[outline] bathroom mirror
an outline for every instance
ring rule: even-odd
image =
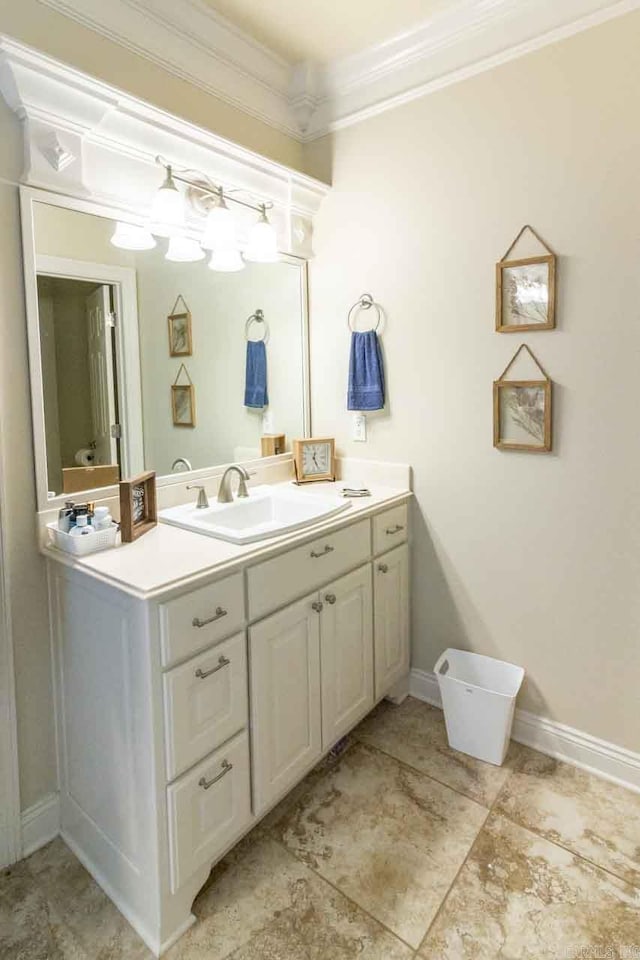
[[[308,361],[308,332],[305,261],[285,256],[277,263],[249,263],[239,272],[211,271],[206,261],[178,262],[166,260],[168,240],[157,238],[154,249],[125,250],[111,244],[116,222],[94,205],[23,188],[22,199],[27,304],[39,510],[52,506],[54,498],[112,484],[144,470],[155,470],[158,476],[252,459],[274,452],[273,443],[261,445],[263,435],[285,435],[284,446],[275,452],[289,451],[292,439],[309,434]],[[267,403],[262,407],[263,376],[246,383],[248,341],[265,340]]]

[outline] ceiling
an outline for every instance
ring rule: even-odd
[[[204,0],[208,6],[292,64],[307,60],[324,63],[339,57],[358,52],[369,46],[381,43],[416,26],[444,8],[454,6],[457,0],[302,0],[261,0]]]

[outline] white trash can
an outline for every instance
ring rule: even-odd
[[[524,668],[492,658],[449,647],[439,658],[434,669],[438,682],[444,710],[446,727],[449,744],[452,748],[492,764],[502,765],[508,749],[517,695],[524,677]]]

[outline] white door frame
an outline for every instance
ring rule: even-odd
[[[123,426],[121,445],[122,461],[121,468],[124,476],[140,473],[143,469],[144,459],[139,335],[138,328],[136,271],[131,268],[45,255],[35,255],[35,276],[46,276],[99,283],[112,286],[115,292],[116,334],[116,358],[118,374],[118,397],[120,421]],[[42,409],[41,437],[36,438],[34,416],[34,436],[36,444],[36,480],[39,502],[47,503],[46,444],[44,430],[43,388],[41,363],[35,371],[32,364],[31,374],[34,409]],[[30,331],[30,344],[37,340],[39,354],[39,325],[36,309],[35,330]],[[35,322],[30,315],[29,324]],[[36,396],[40,402],[36,408]]]
[[[0,869],[18,860],[21,855],[21,834],[18,755],[13,648],[9,602],[9,575],[6,551],[6,541],[3,534],[3,520],[6,514],[3,463],[4,455],[2,426],[0,422]]]

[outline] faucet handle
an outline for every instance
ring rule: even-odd
[[[209,504],[206,492],[205,486],[192,484],[186,486],[186,490],[196,489],[199,491],[196,505],[197,509],[205,509],[209,507]]]

